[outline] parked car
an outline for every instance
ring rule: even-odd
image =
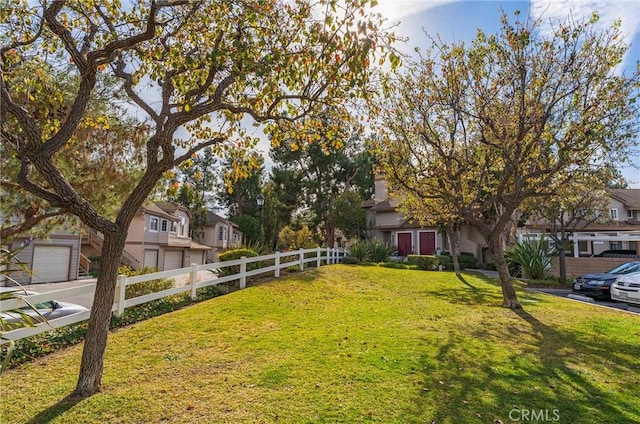
[[[600,253],[592,256],[597,257],[603,257],[626,258],[638,258],[637,251],[633,249],[617,249],[613,250],[606,250]]]
[[[1,317],[6,330],[22,327],[26,324],[27,317],[34,323],[44,322],[43,318],[48,321],[78,313],[90,310],[83,306],[71,303],[54,300],[51,300],[31,305],[35,308],[27,307],[20,308],[19,312],[8,311],[0,312]],[[0,287],[0,295],[3,300],[12,297],[18,297],[35,295],[39,293],[16,287]]]
[[[640,305],[640,272],[636,272],[634,273],[618,276],[611,287],[610,291],[612,300]]]
[[[635,261],[622,264],[604,273],[597,273],[584,275],[576,278],[573,284],[573,291],[590,297],[609,299],[611,298],[610,293],[611,286],[618,276],[638,272],[640,272],[640,261]]]

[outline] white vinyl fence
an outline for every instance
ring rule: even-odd
[[[244,257],[236,260],[199,265],[193,264],[189,267],[130,277],[119,276],[112,310],[116,316],[120,316],[127,308],[179,293],[189,292],[192,299],[196,299],[196,289],[238,280],[240,289],[246,288],[247,277],[269,273],[273,273],[274,277],[279,277],[282,269],[293,267],[303,271],[306,264],[312,264],[319,268],[321,265],[338,263],[346,253],[343,249],[321,248],[316,248],[285,252],[277,252],[273,254],[248,258]],[[81,286],[58,290],[45,293],[15,298],[0,302],[0,312],[26,307],[39,303],[54,300],[63,300],[75,296],[95,292],[95,283]],[[4,333],[0,344],[6,343],[10,340],[18,340],[56,328],[83,321],[89,318],[90,311],[79,313],[37,324],[32,327],[24,327]],[[190,275],[185,285],[177,285],[173,288],[129,299],[125,299],[126,286],[152,280],[178,277],[186,274]],[[217,277],[218,270],[233,266],[239,266],[239,272],[235,274]],[[269,262],[274,264],[247,271],[247,265],[256,262]],[[204,281],[198,281],[199,271],[210,271],[211,278]]]

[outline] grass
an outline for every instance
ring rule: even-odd
[[[537,293],[519,291],[525,311],[513,311],[502,308],[500,290],[493,280],[467,273],[463,283],[451,273],[336,265],[289,276],[233,293],[115,331],[109,339],[102,392],[82,401],[65,398],[74,388],[82,347],[72,347],[0,375],[2,423],[295,423],[338,422],[423,423],[507,423],[529,411],[546,411],[546,417],[561,423],[640,423],[639,385],[640,381],[640,317]]]

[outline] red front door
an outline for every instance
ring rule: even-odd
[[[397,240],[398,256],[405,256],[412,253],[412,233],[397,233]]]
[[[435,232],[420,232],[419,235],[420,245],[419,249],[420,251],[420,255],[434,255],[436,247],[435,242]]]

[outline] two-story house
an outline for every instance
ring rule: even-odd
[[[233,247],[237,247],[243,244],[243,234],[239,230],[237,224],[234,223],[214,213],[209,211],[207,224],[203,230],[203,234],[198,237],[196,241],[211,247],[211,251],[208,252],[208,261],[213,262],[217,260],[218,253]]]
[[[193,263],[200,264],[205,263],[207,252],[212,248],[193,241],[190,236],[190,224],[191,212],[185,207],[173,202],[160,202],[156,203],[148,203],[141,207],[129,227],[125,247],[125,251],[135,259],[135,264],[131,264],[134,268],[149,267],[167,270],[185,267]]]
[[[371,228],[372,236],[386,244],[396,246],[398,256],[405,256],[409,254],[431,255],[439,251],[450,251],[448,240],[445,234],[435,227],[422,226],[418,221],[398,210],[399,201],[389,196],[388,187],[383,173],[376,175],[375,182],[375,197],[366,201],[363,205],[367,214],[367,221],[372,223]],[[460,236],[460,251],[473,253],[482,262],[484,241],[478,232],[470,226],[462,226]]]

